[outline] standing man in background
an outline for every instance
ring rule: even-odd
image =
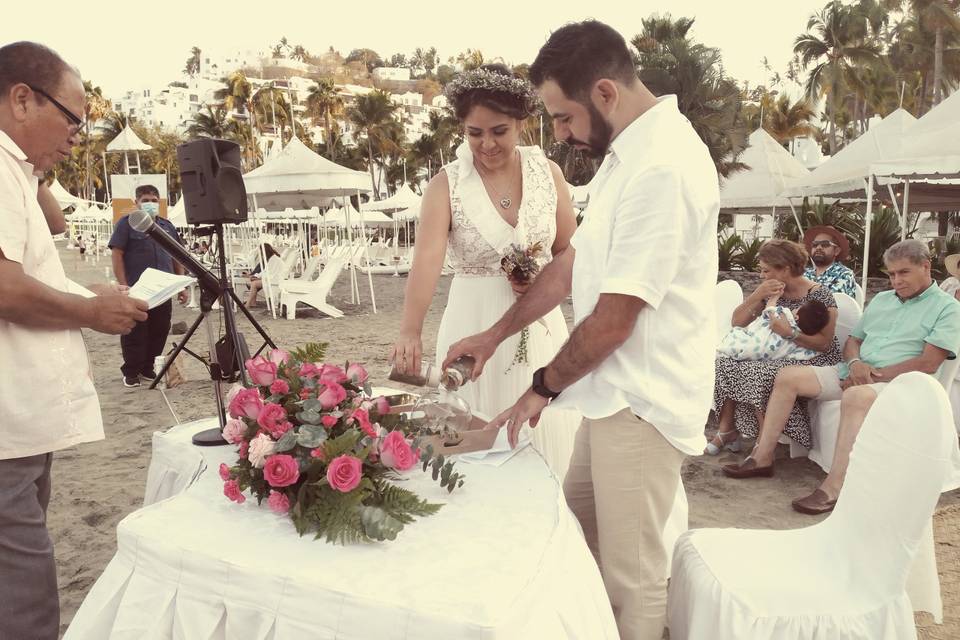
[[[146,321],[138,323],[129,334],[121,336],[121,345],[123,361],[121,368],[123,385],[128,388],[139,387],[142,379],[151,382],[155,379],[154,364],[155,358],[162,354],[171,325],[172,301],[168,301],[150,310]],[[185,274],[184,268],[177,262],[147,234],[136,231],[130,227],[128,214],[118,221],[109,243],[112,253],[112,261],[115,278],[120,286],[133,286],[148,267],[169,273]],[[158,227],[182,244],[182,240],[173,224],[164,218],[159,217],[160,193],[154,185],[141,185],[136,188],[135,195],[136,206],[151,216]],[[184,290],[178,297],[181,304],[187,302],[187,294]]]

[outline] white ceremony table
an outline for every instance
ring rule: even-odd
[[[402,483],[430,501],[446,503],[438,513],[409,524],[393,542],[341,546],[298,536],[289,517],[277,515],[248,495],[244,505],[233,504],[223,494],[218,465],[235,461],[235,446],[195,448],[191,443],[192,434],[217,424],[210,418],[155,433],[144,507],[119,522],[117,553],[92,588],[65,634],[65,640],[181,639],[186,640],[264,640],[537,639],[617,639],[617,630],[600,575],[555,477],[535,450],[528,446],[501,466],[459,461],[457,467],[467,476],[464,486],[449,494],[416,466]]]

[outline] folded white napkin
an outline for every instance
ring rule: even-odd
[[[521,430],[519,441],[515,449],[511,449],[508,440],[508,429],[500,428],[496,439],[490,449],[483,451],[470,452],[459,455],[459,460],[468,463],[482,464],[492,466],[501,466],[530,443],[529,437],[526,428]]]

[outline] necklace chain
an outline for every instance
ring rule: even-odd
[[[505,210],[509,209],[512,203],[512,199],[510,195],[516,183],[516,174],[512,177],[505,194],[502,194],[493,181],[491,176],[485,172],[488,170],[483,166],[481,162],[476,162],[475,164],[481,175],[482,179],[485,173],[489,180],[489,184],[496,194],[500,194],[498,202],[501,208]]]

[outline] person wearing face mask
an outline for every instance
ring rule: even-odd
[[[56,640],[59,629],[59,607],[53,542],[47,528],[47,508],[52,492],[51,469],[55,451],[104,438],[102,419],[81,328],[112,334],[129,332],[137,321],[147,319],[147,305],[108,285],[89,285],[89,293],[68,280],[51,235],[62,227],[62,214],[55,203],[52,209],[43,204],[50,192],[37,179],[68,157],[79,138],[86,106],[83,82],[79,72],[48,47],[32,42],[16,42],[0,47],[0,417],[0,639]]]
[[[532,86],[502,65],[490,64],[461,74],[446,85],[446,95],[463,127],[465,140],[456,151],[456,158],[431,180],[424,194],[412,268],[407,283],[400,332],[389,357],[399,372],[420,373],[423,350],[421,339],[424,318],[432,300],[448,252],[455,273],[437,337],[436,358],[442,359],[451,343],[485,328],[499,318],[528,287],[511,283],[501,269],[501,258],[515,246],[529,248],[538,243],[543,248],[535,258],[541,267],[566,248],[576,225],[571,200],[561,170],[537,147],[519,145],[524,121],[536,111],[538,101]],[[457,390],[475,412],[491,416],[505,409],[526,387],[533,372],[552,358],[568,336],[567,324],[556,304],[529,323],[525,351],[518,335],[504,342],[486,365],[490,374]],[[533,430],[530,438],[557,476],[564,477],[571,454],[578,416],[569,411],[550,411],[543,417],[548,428]]]
[[[123,358],[121,369],[123,385],[128,388],[139,387],[142,379],[152,382],[156,376],[153,366],[156,356],[162,355],[171,324],[172,300],[150,310],[146,321],[137,323],[133,331],[121,337],[121,346]],[[177,262],[148,235],[131,229],[128,214],[118,221],[108,245],[112,252],[112,263],[116,280],[120,286],[133,286],[148,267],[170,273],[185,274],[184,268]],[[160,193],[154,185],[141,185],[136,188],[135,199],[137,208],[149,214],[160,228],[181,243],[181,239],[174,225],[159,215]],[[188,294],[184,291],[179,294],[180,304],[186,303]]]

